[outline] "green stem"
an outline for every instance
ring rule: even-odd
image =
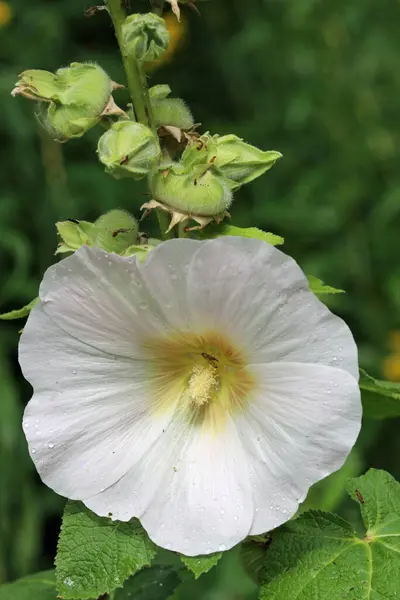
[[[126,14],[122,5],[122,0],[106,0],[106,4],[114,27],[116,36],[120,50],[127,79],[128,87],[137,121],[150,128],[156,133],[153,121],[150,99],[145,76],[141,64],[134,56],[128,55],[124,49],[122,38],[122,25],[126,17]]]

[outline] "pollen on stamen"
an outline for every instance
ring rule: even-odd
[[[188,389],[189,395],[194,404],[198,406],[202,406],[211,400],[211,395],[213,388],[216,388],[218,384],[217,371],[215,367],[209,364],[204,366],[197,366],[193,367],[188,384]]]

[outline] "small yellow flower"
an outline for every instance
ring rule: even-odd
[[[167,13],[165,16],[166,27],[170,35],[170,42],[167,50],[156,60],[147,62],[146,65],[147,70],[152,70],[157,68],[163,64],[169,63],[184,39],[187,29],[187,23],[183,17],[179,22],[173,13]]]
[[[389,335],[389,339],[388,343],[389,347],[393,352],[383,360],[383,374],[386,379],[392,381],[400,381],[400,331],[392,331]]]
[[[0,27],[5,26],[11,22],[13,16],[11,7],[10,6],[7,2],[3,1],[0,0]]]

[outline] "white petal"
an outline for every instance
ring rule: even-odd
[[[46,484],[60,494],[75,499],[83,499],[97,493],[116,482],[145,454],[170,421],[171,413],[160,416],[150,415],[151,402],[146,391],[145,383],[147,376],[144,361],[132,360],[104,353],[75,339],[57,328],[39,304],[32,312],[25,327],[20,344],[20,362],[24,375],[34,387],[34,394],[25,411],[23,425],[31,456],[41,477]]]
[[[358,378],[357,349],[350,330],[342,320],[334,315],[309,291],[307,279],[295,261],[274,247],[260,240],[236,237],[226,237],[206,242],[193,257],[189,274],[189,286],[190,303],[193,313],[193,319],[207,327],[220,327],[245,347],[252,363],[267,363],[273,361],[287,361],[338,366]]]
[[[240,437],[247,453],[250,475],[254,490],[255,519],[250,533],[255,534],[267,531],[288,520],[295,512],[312,484],[338,469],[342,465],[355,442],[361,426],[361,410],[360,393],[356,379],[345,371],[325,366],[282,362],[265,365],[254,365],[250,367],[258,379],[259,387],[257,394],[240,417],[236,419]]]
[[[250,486],[245,458],[234,424],[228,420],[224,433],[216,434],[195,426],[190,427],[178,417],[158,440],[143,460],[115,485],[97,496],[86,501],[86,505],[100,515],[106,515],[111,512],[114,519],[127,520],[137,515],[149,535],[159,546],[189,555],[206,554],[231,548],[247,536],[253,519],[253,510]]]
[[[191,330],[196,326],[191,317],[190,308],[188,304],[187,277],[193,255],[203,246],[201,242],[188,239],[173,239],[165,242],[151,251],[146,260],[141,266],[141,273],[150,293],[156,297],[163,313],[171,328],[182,328],[187,331]]]
[[[140,358],[140,350],[135,342],[143,336],[155,335],[164,330],[166,324],[157,301],[149,292],[141,276],[136,257],[122,257],[115,254],[109,254],[98,248],[83,247],[71,256],[50,267],[46,272],[40,288],[40,297],[45,313],[56,322],[57,326],[81,341],[115,355]]]

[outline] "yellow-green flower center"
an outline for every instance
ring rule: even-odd
[[[200,334],[188,332],[180,332],[154,339],[146,340],[143,344],[143,349],[151,367],[149,375],[150,395],[154,411],[166,410],[178,401],[178,407],[182,414],[192,422],[200,424],[208,424],[212,427],[220,428],[228,415],[243,410],[255,386],[255,379],[249,368],[243,351],[226,336],[214,331],[207,331]]]

